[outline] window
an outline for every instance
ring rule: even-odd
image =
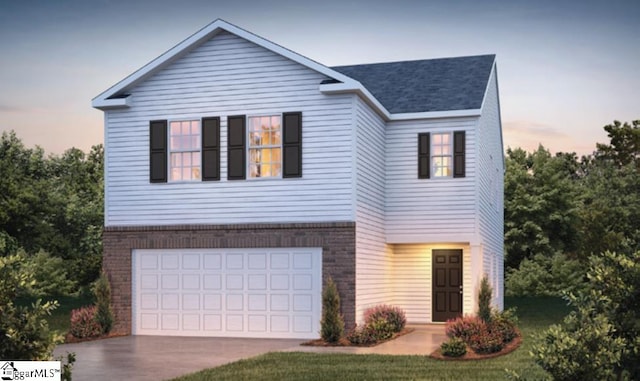
[[[431,139],[432,141],[431,154],[433,174],[434,177],[451,177],[453,172],[452,159],[452,151],[453,151],[451,135],[450,133],[433,133]]]
[[[249,117],[249,132],[248,136],[249,146],[249,155],[248,172],[250,178],[281,177],[282,173],[282,161],[281,116],[262,116],[260,117]]]
[[[170,181],[192,181],[201,179],[201,143],[200,120],[190,120],[188,121],[171,121],[169,127]]]
[[[428,179],[431,177],[443,177],[464,178],[466,175],[465,171],[466,165],[465,153],[466,149],[466,136],[465,131],[456,131],[447,133],[430,133],[428,132],[418,133],[417,151],[417,166],[419,179]]]

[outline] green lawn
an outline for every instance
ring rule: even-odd
[[[250,359],[240,361],[216,368],[206,370],[176,379],[182,381],[217,380],[376,380],[402,379],[423,380],[506,380],[504,369],[508,368],[526,374],[529,379],[538,379],[544,375],[543,371],[534,364],[528,353],[531,346],[530,336],[552,324],[560,322],[568,310],[564,301],[554,298],[507,298],[506,303],[507,307],[517,307],[520,320],[520,327],[524,337],[524,342],[520,348],[511,354],[493,359],[478,361],[440,361],[421,356],[352,355],[346,354],[318,354],[294,352],[290,353],[270,353]]]

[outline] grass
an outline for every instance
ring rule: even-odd
[[[506,298],[506,307],[516,307],[520,321],[520,326],[524,339],[522,346],[511,354],[489,360],[473,361],[445,362],[421,356],[357,355],[347,354],[319,354],[295,352],[287,353],[269,353],[249,359],[206,370],[175,379],[181,381],[222,380],[376,380],[403,379],[426,380],[506,380],[505,368],[511,369],[532,379],[544,378],[544,371],[535,365],[528,353],[531,347],[531,335],[544,329],[551,324],[560,322],[569,310],[565,302],[557,298]]]

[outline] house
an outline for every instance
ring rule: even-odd
[[[354,327],[367,307],[388,303],[404,309],[411,323],[433,323],[476,311],[476,291],[485,273],[495,288],[494,304],[501,309],[503,296],[503,153],[495,55],[491,55],[333,67],[327,67],[227,22],[218,19],[93,99],[92,106],[105,112],[105,195],[104,266],[111,282],[117,332],[130,334],[308,338],[319,337],[322,287],[329,276],[337,283],[346,327]]]

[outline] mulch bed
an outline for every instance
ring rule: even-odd
[[[510,353],[514,351],[519,348],[522,343],[522,336],[518,335],[499,352],[488,354],[477,354],[467,347],[467,353],[460,357],[451,357],[443,356],[439,348],[428,356],[440,360],[451,361],[479,360],[494,358],[505,355]]]
[[[119,333],[110,333],[108,334],[95,337],[80,338],[76,338],[76,337],[69,333],[67,333],[65,337],[64,344],[77,343],[91,341],[99,340],[117,337],[127,336],[127,335]]]
[[[344,337],[340,339],[337,343],[329,343],[320,338],[302,343],[301,345],[304,346],[332,347],[373,347],[388,341],[393,340],[398,337],[405,335],[414,331],[414,328],[404,328],[403,330],[395,334],[390,338],[386,340],[380,341],[376,343],[367,345],[357,345],[353,344]]]

